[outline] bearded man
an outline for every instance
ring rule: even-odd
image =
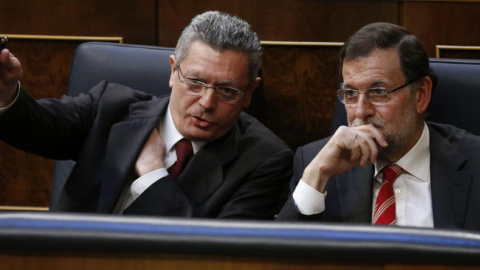
[[[363,27],[347,40],[340,54],[340,88],[337,93],[340,101],[345,105],[349,126],[342,126],[330,137],[299,148],[296,152],[294,160],[294,175],[291,182],[292,194],[279,215],[277,220],[308,220],[368,224],[408,226],[433,228],[456,228],[474,230],[480,230],[480,196],[475,195],[480,191],[479,167],[480,161],[480,138],[460,129],[451,126],[427,122],[424,117],[431,100],[432,91],[437,78],[430,68],[427,54],[419,39],[402,27],[387,23],[374,23]]]

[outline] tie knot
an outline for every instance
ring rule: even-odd
[[[181,162],[182,163],[186,163],[190,157],[193,153],[193,149],[192,145],[190,141],[186,139],[181,139],[180,141],[176,143],[175,148],[177,157],[177,161]]]
[[[393,184],[394,182],[397,178],[403,171],[403,169],[399,166],[395,164],[389,164],[391,165],[387,165],[383,170],[383,182],[385,183]]]

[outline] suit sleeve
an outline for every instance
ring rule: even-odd
[[[174,179],[168,175],[154,182],[149,188],[148,188],[122,212],[126,215],[163,216],[192,217],[193,215],[193,209],[188,199],[178,186]]]
[[[104,85],[100,84],[95,87],[90,94],[83,94],[77,97],[64,96],[60,99],[48,99],[34,100],[21,88],[17,101],[6,111],[0,116],[0,127],[1,125],[0,139],[13,146],[19,149],[49,158],[54,159],[74,159],[80,150],[83,141],[92,123],[94,108],[94,99],[93,95],[101,95]]]
[[[290,149],[284,149],[273,154],[251,174],[235,192],[228,202],[222,208],[217,217],[218,218],[249,219],[268,219],[272,220],[282,204],[283,195],[287,184],[292,174],[292,158],[293,154]]]
[[[287,201],[281,210],[276,220],[281,221],[313,220],[317,220],[321,218],[322,214],[310,215],[302,215],[296,205],[292,195],[296,188],[303,174],[304,169],[308,166],[310,160],[306,161],[304,154],[303,147],[299,147],[296,152],[294,157],[293,166],[293,176],[290,182],[290,192]]]

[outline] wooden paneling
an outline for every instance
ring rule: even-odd
[[[344,263],[302,261],[298,260],[259,259],[242,257],[238,258],[234,257],[214,256],[165,255],[161,254],[153,255],[131,254],[123,254],[119,257],[118,254],[61,254],[33,255],[1,254],[0,259],[5,269],[13,270],[34,269],[65,269],[66,264],[70,270],[83,269],[99,269],[106,270],[129,269],[173,269],[182,270],[199,269],[222,270],[226,269],[251,270],[283,270],[292,269],[305,270],[316,269],[343,270],[352,269],[352,264]],[[365,263],[364,265],[355,265],[355,269],[365,270],[369,269],[376,270],[385,269],[383,265],[369,264]]]
[[[332,44],[319,43],[315,44],[277,44],[271,45],[267,43],[263,45],[264,53],[262,72],[264,83],[264,93],[265,97],[264,106],[264,122],[293,149],[312,141],[328,136],[333,116],[333,105],[336,99],[336,91],[338,84],[338,54],[341,48],[342,43]]]
[[[231,0],[227,1],[217,0],[186,0],[180,1],[158,0],[158,44],[162,46],[174,46],[182,30],[195,15],[210,10],[217,10],[235,14],[249,22],[262,40],[289,41],[305,41],[342,42],[360,27],[370,22],[383,21],[397,23],[398,15],[398,5],[396,1],[330,1],[308,0]],[[162,31],[162,29],[169,29],[169,31]]]
[[[302,270],[346,270],[350,269],[367,270],[402,270],[406,269],[417,270],[454,270],[459,269],[470,270],[479,269],[474,265],[466,265],[416,264],[384,264],[360,261],[354,263],[349,257],[344,261],[321,261],[286,259],[278,259],[238,257],[194,255],[136,254],[105,254],[101,253],[85,254],[80,252],[76,254],[28,254],[18,254],[8,253],[0,255],[2,266],[10,270],[38,269],[61,270],[65,269],[67,264],[69,270],[98,269],[106,270],[129,269],[139,270],[170,269],[183,270],[198,269],[221,270],[287,270],[291,269]]]
[[[459,46],[441,45],[437,45],[436,48],[436,57],[439,58],[450,58],[471,59],[480,59],[480,46]]]
[[[430,57],[435,57],[435,46],[445,44],[449,45],[480,46],[480,3],[468,2],[405,2],[403,8],[403,12],[402,16],[404,26],[423,41],[425,47]]]
[[[0,141],[0,199],[0,205],[15,206],[29,206],[44,207],[48,206],[49,200],[53,166],[53,161],[43,158],[15,149]]]
[[[27,0],[9,1],[1,2],[0,9],[0,32],[4,33],[38,35],[94,36],[119,36],[124,37],[124,42],[151,45],[156,44],[155,21],[155,0],[122,0],[121,2],[109,0],[39,0],[33,1]]]

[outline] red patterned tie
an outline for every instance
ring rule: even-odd
[[[391,226],[396,225],[396,211],[395,198],[393,189],[393,185],[398,176],[402,173],[403,169],[399,166],[395,164],[390,164],[383,169],[383,182],[378,194],[376,201],[373,219],[372,218],[372,223],[376,225],[389,225]]]
[[[188,162],[188,161],[193,154],[193,149],[192,145],[190,141],[186,139],[183,139],[176,143],[175,148],[177,157],[177,161],[170,167],[168,169],[169,174],[173,177],[171,178],[177,179],[182,171],[185,167]]]

